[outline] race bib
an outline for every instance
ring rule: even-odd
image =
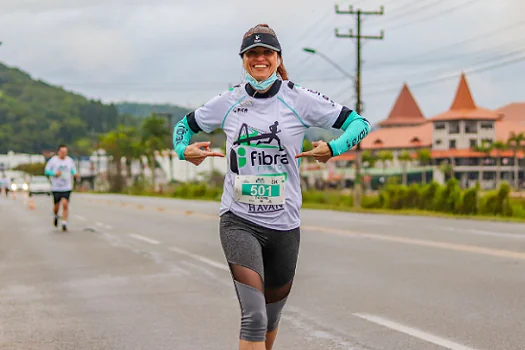
[[[285,175],[279,175],[263,176],[261,175],[237,175],[235,179],[235,200],[238,202],[255,205],[281,205],[285,203]]]

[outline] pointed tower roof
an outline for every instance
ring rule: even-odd
[[[463,120],[497,120],[501,118],[501,114],[487,109],[476,106],[466,79],[465,73],[462,73],[453,103],[448,111],[431,118],[432,121]]]
[[[471,109],[475,109],[476,106],[466,79],[465,73],[462,73],[459,84],[457,90],[455,98],[450,109],[450,110]]]
[[[422,124],[426,122],[425,118],[406,83],[405,82],[392,109],[387,119],[379,123],[380,126],[385,127],[405,126]]]

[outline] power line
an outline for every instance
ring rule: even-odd
[[[374,21],[374,25],[384,25],[385,23],[389,23],[396,22],[405,17],[419,13],[436,5],[442,4],[445,1],[441,0],[436,0],[433,2],[426,4],[424,4],[421,0],[417,0],[395,9],[391,11],[387,11],[388,14],[392,13],[396,16],[388,17],[378,21]],[[402,10],[414,4],[421,4],[424,6],[417,7],[417,6],[404,11]],[[402,12],[398,15],[395,15],[397,12]]]
[[[482,67],[475,68],[468,70],[463,71],[467,74],[475,74],[493,70],[501,68],[524,61],[525,61],[525,54],[505,61],[492,64]],[[442,77],[420,82],[410,84],[411,88],[431,85],[442,82],[458,78],[459,73],[458,72]],[[386,93],[394,92],[399,90],[399,88],[389,88],[387,89],[378,90],[367,93],[370,95],[378,95]]]
[[[471,0],[466,2],[433,14],[432,15],[420,18],[411,22],[406,23],[402,23],[402,24],[386,28],[391,30],[396,29],[403,28],[409,25],[411,25],[432,19],[434,19],[446,14],[449,14],[461,9],[469,6],[473,4],[485,0]]]
[[[497,35],[508,30],[516,28],[525,24],[525,20],[522,20],[507,26],[475,36],[474,37],[450,44],[432,49],[413,55],[400,58],[397,62],[405,62],[408,60],[415,58],[424,57],[430,54],[451,48],[463,45],[467,43],[471,43],[476,41]],[[374,62],[371,62],[368,66],[370,67],[371,63],[374,68]]]
[[[525,52],[525,47],[523,44],[522,47],[517,50],[515,50],[508,52],[500,53],[494,56],[486,57],[482,60],[478,60],[471,63],[471,65],[476,65],[489,63],[495,60],[498,60],[514,56]],[[403,78],[414,77],[425,75],[441,74],[444,68],[439,68],[423,71],[415,72],[415,73],[403,76]],[[387,85],[390,83],[384,81],[380,81],[369,83],[368,86]]]
[[[523,44],[525,41],[525,37],[508,42],[501,43],[495,46],[480,48],[476,50],[463,52],[458,54],[451,54],[443,56],[437,56],[433,58],[427,58],[423,60],[413,61],[408,60],[400,61],[377,61],[373,62],[372,68],[379,68],[383,66],[402,66],[407,65],[435,63],[440,63],[452,61],[456,61],[460,58],[469,58],[484,57],[488,54],[493,54],[495,50],[501,50],[513,48],[516,48],[516,44]]]

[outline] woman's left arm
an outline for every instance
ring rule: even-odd
[[[362,141],[371,130],[370,123],[360,115],[354,111],[350,112],[342,123],[341,128],[344,132],[338,138],[333,140],[328,143],[332,156],[337,156],[349,150]]]

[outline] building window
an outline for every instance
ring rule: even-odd
[[[455,149],[456,147],[456,140],[449,140],[449,149]]]
[[[435,144],[438,145],[442,144],[442,140],[439,139],[435,141]]]
[[[491,145],[493,142],[493,140],[488,138],[487,139],[483,139],[482,142],[482,144]]]
[[[484,129],[493,129],[493,121],[482,121],[481,124],[481,128]]]
[[[449,125],[449,134],[459,134],[460,131],[459,122],[457,121],[453,122],[450,122]]]
[[[477,122],[475,121],[467,121],[465,124],[465,133],[469,134],[473,134],[477,133]]]
[[[445,123],[443,122],[438,122],[434,123],[434,129],[437,130],[444,130],[445,128]]]
[[[477,145],[477,140],[475,139],[470,139],[470,148],[475,148]]]

